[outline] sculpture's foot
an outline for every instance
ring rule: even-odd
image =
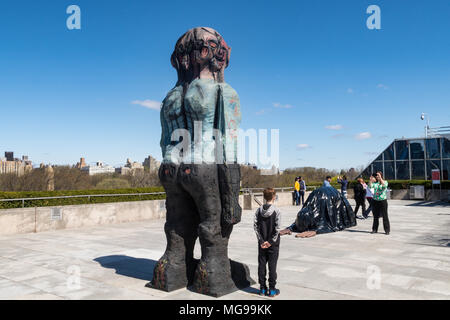
[[[199,261],[195,274],[192,288],[195,292],[215,297],[219,297],[250,286],[256,282],[250,277],[249,268],[244,264],[230,260],[228,260],[228,263],[220,263],[216,262],[210,263],[203,261]]]
[[[174,263],[170,262],[164,255],[158,262],[155,267],[153,273],[153,280],[145,285],[151,288],[162,290],[168,292],[179,289],[184,288],[188,285],[188,280],[186,271],[186,267],[185,263],[179,264]]]

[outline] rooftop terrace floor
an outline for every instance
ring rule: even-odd
[[[358,220],[357,226],[347,230],[306,239],[295,238],[294,235],[282,237],[278,265],[278,287],[282,294],[275,299],[450,299],[450,204],[393,200],[388,202],[392,233],[388,236],[383,233],[381,220],[379,234],[370,234],[372,219]],[[148,288],[144,285],[151,280],[153,267],[165,249],[166,241],[163,229],[164,219],[40,233],[0,236],[0,299],[215,299],[183,289],[168,293]],[[257,280],[257,245],[252,225],[253,211],[244,211],[242,222],[235,227],[230,239],[229,254],[231,259],[246,263],[250,269],[252,278]],[[256,295],[257,283],[251,287],[225,296],[220,299],[270,299]],[[298,207],[282,207],[282,222],[285,227],[294,221]],[[196,245],[196,257],[200,256],[200,247]],[[76,277],[78,272],[80,281]]]

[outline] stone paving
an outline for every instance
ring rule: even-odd
[[[300,239],[293,236],[282,236],[278,267],[278,286],[282,293],[277,299],[450,299],[450,203],[441,204],[393,200],[388,203],[392,233],[387,237],[383,232],[381,222],[378,234],[370,234],[372,219],[358,220],[357,226],[347,230],[306,239]],[[0,237],[0,299],[213,299],[184,289],[168,293],[144,287],[151,278],[153,266],[164,250],[166,242],[163,230],[164,219],[85,228]],[[257,247],[252,225],[253,212],[244,211],[242,222],[236,226],[230,240],[229,258],[246,263],[250,269],[252,277],[257,281]],[[258,284],[250,288],[227,295],[220,299],[271,299],[255,295]],[[282,222],[285,227],[294,221],[298,207],[282,207]],[[197,244],[195,256],[199,257],[200,249]]]

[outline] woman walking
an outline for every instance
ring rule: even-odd
[[[365,212],[363,212],[363,215],[366,220],[372,210],[373,196],[373,188],[364,183],[363,185],[366,192],[366,198],[369,204],[369,206]],[[373,175],[371,177],[370,175],[369,183],[370,185],[375,182],[376,182],[376,180]]]
[[[375,176],[376,182],[372,183],[371,186],[374,190],[372,206],[373,208],[373,220],[372,233],[377,233],[379,224],[380,215],[383,219],[383,224],[384,230],[386,235],[389,235],[390,231],[390,225],[388,217],[388,213],[387,192],[388,182],[384,180],[381,172],[377,172]]]
[[[354,186],[354,197],[356,204],[355,211],[355,217],[358,218],[357,214],[360,207],[361,207],[363,216],[365,215],[366,207],[365,205],[366,191],[364,188],[364,180],[361,178],[357,178],[357,182]]]

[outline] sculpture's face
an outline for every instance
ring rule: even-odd
[[[223,72],[223,71],[228,65],[231,50],[218,32],[211,28],[199,27],[190,30],[183,35],[178,41],[176,45],[175,50],[172,56],[172,64],[176,69],[184,72],[198,70],[202,70],[207,67],[212,74],[219,71]]]
[[[215,72],[219,70],[223,70],[227,65],[229,57],[229,52],[230,50],[226,43],[220,35],[207,32],[202,32],[202,38],[199,42],[199,48],[200,58],[196,62],[203,66],[208,64],[211,68],[211,72]]]

